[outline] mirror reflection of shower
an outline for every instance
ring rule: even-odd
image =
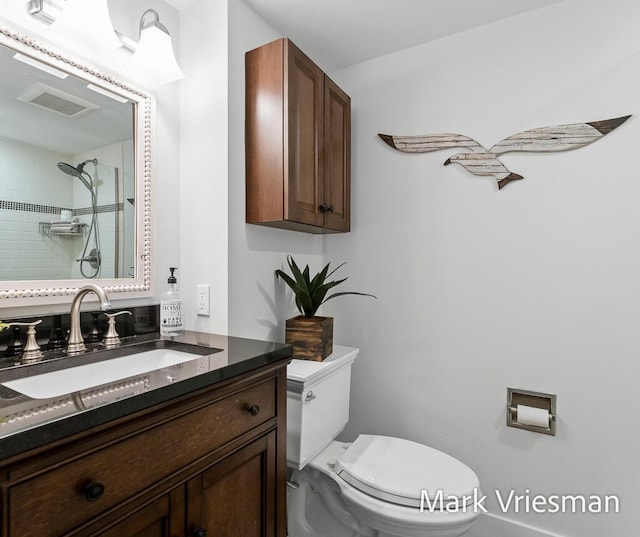
[[[94,183],[92,176],[84,169],[87,164],[92,163],[97,169],[98,159],[87,159],[76,166],[63,162],[58,162],[57,166],[64,173],[72,177],[78,178],[89,191],[91,195],[92,216],[81,257],[77,260],[80,264],[80,272],[84,278],[94,278],[99,274],[101,263],[100,244],[98,224],[97,187]]]

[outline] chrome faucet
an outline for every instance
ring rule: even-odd
[[[78,290],[72,301],[70,314],[71,318],[71,327],[69,337],[67,350],[68,354],[77,354],[83,352],[86,348],[81,332],[80,319],[80,306],[83,299],[87,294],[91,292],[95,293],[100,301],[100,309],[104,311],[111,307],[109,300],[103,288],[95,284],[88,284]]]

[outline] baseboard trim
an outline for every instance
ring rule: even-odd
[[[550,532],[497,515],[490,513],[481,513],[474,525],[464,537],[566,537],[559,534]]]

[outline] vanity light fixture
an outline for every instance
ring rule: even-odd
[[[72,49],[80,46],[89,47],[93,53],[102,53],[119,48],[122,44],[115,32],[109,14],[107,0],[66,0],[66,4],[58,17],[51,25],[51,30],[64,39]]]
[[[35,18],[47,24],[52,24],[60,15],[66,3],[66,0],[29,0],[28,10],[29,14]]]
[[[167,27],[160,23],[158,12],[149,8],[141,17],[139,28],[139,41],[134,53],[124,66],[128,72],[141,76],[156,86],[161,85],[184,78],[184,74],[177,63],[173,49],[171,37]]]
[[[123,47],[133,53],[121,68],[134,79],[140,79],[154,86],[158,86],[184,78],[184,74],[177,63],[173,49],[171,37],[167,27],[160,22],[158,12],[150,8],[144,12],[140,20],[138,43],[113,29],[106,0],[29,0],[28,11],[31,16],[51,26],[51,30],[64,37],[68,47],[73,49],[89,47],[94,54],[100,54],[116,48]]]
[[[25,55],[21,53],[16,53],[13,57],[14,59],[29,65],[59,78],[64,79],[68,77],[68,73],[59,70],[54,67],[39,61],[29,56]]]

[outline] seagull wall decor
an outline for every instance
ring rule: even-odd
[[[503,139],[488,150],[473,139],[460,134],[433,134],[421,136],[399,136],[383,134],[378,135],[389,145],[399,151],[410,153],[420,153],[464,147],[464,151],[453,155],[444,162],[445,165],[456,163],[461,165],[469,172],[478,176],[495,176],[499,190],[514,180],[519,180],[524,177],[511,171],[498,159],[499,155],[510,152],[557,152],[571,150],[591,144],[611,132],[631,117],[631,115],[599,121],[538,128],[522,132]]]

